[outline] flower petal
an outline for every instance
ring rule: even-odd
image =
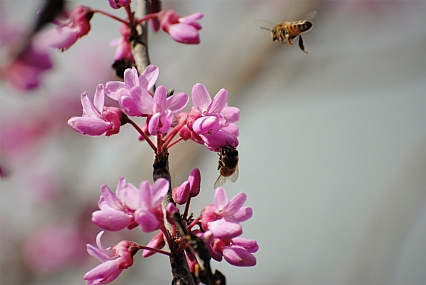
[[[223,89],[221,89],[215,96],[207,109],[208,114],[209,113],[221,113],[224,107],[228,105],[228,94],[227,90]]]
[[[215,192],[214,199],[214,204],[215,212],[218,213],[223,210],[224,206],[225,208],[228,203],[228,200],[226,194],[225,189],[221,187],[218,187]]]
[[[193,86],[192,93],[192,99],[194,107],[202,113],[206,111],[212,100],[209,93],[208,92],[204,85],[198,83]]]
[[[160,223],[155,215],[150,212],[145,210],[140,209],[135,212],[135,219],[138,223],[140,227],[143,232],[151,232],[157,230],[160,224]]]
[[[96,211],[92,213],[92,222],[98,226],[105,230],[112,231],[118,231],[123,229],[127,227],[132,221],[132,216],[128,215],[123,212],[114,210],[99,210],[101,211]]]
[[[111,124],[110,123],[98,118],[90,117],[73,117],[68,120],[68,125],[71,127],[76,131],[84,135],[93,136],[99,136],[103,134],[111,128]]]
[[[186,106],[189,100],[189,96],[186,94],[182,92],[179,92],[167,98],[167,109],[171,110],[173,113],[174,114],[178,113],[183,110]]]
[[[226,261],[232,265],[239,266],[247,267],[256,265],[256,259],[252,254],[241,247],[231,246],[233,247],[225,247],[222,252],[224,257]]]
[[[222,219],[211,222],[208,223],[208,227],[209,229],[213,234],[215,238],[222,239],[231,239],[238,236],[242,234],[242,228],[240,224],[226,220],[226,219],[222,218]]]

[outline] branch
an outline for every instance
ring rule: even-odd
[[[135,61],[135,64],[139,74],[143,72],[150,63],[147,41],[147,22],[145,22],[136,26],[132,33],[131,44],[133,57]],[[134,15],[136,19],[145,17],[146,11],[149,11],[150,1],[136,0],[135,3],[136,4],[135,15]]]

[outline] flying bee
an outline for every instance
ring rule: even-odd
[[[215,183],[214,188],[222,186],[228,179],[235,183],[238,177],[238,160],[239,162],[238,154],[238,150],[230,145],[227,147],[223,147],[219,155],[218,170],[221,172]]]
[[[303,52],[307,53],[304,48],[302,34],[307,32],[311,30],[314,24],[310,21],[315,17],[317,13],[316,11],[312,11],[304,16],[302,20],[296,21],[287,22],[283,22],[275,26],[271,29],[261,27],[261,29],[269,30],[272,35],[272,41],[278,41],[282,44],[288,43],[289,47],[293,45],[293,40],[299,36],[299,47]]]

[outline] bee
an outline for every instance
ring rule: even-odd
[[[221,172],[215,183],[214,188],[222,186],[228,179],[235,183],[238,177],[238,160],[239,162],[238,154],[238,150],[230,145],[227,147],[223,147],[219,155],[218,170]]]
[[[269,30],[272,35],[272,41],[280,41],[282,45],[288,43],[289,47],[293,45],[293,40],[299,36],[299,47],[303,52],[307,53],[304,48],[302,34],[307,32],[311,30],[314,24],[310,21],[315,17],[317,13],[316,11],[312,11],[304,16],[302,20],[296,21],[287,22],[283,22],[275,26],[271,29],[261,27],[261,29]]]

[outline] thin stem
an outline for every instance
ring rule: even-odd
[[[165,227],[161,227],[161,231],[163,232],[163,235],[166,240],[167,244],[170,249],[172,248],[173,244],[170,237],[169,233]]]
[[[116,20],[127,25],[128,26],[130,26],[130,23],[120,18],[115,16],[115,15],[110,14],[107,12],[101,10],[95,9],[90,9],[91,12],[95,13],[99,13]]]
[[[201,218],[201,216],[199,216],[195,219],[194,219],[193,223],[192,221],[190,225],[188,225],[187,229],[189,230],[193,229],[191,228],[193,227],[198,224],[198,223]]]
[[[145,246],[138,246],[139,249],[143,249],[157,252],[158,253],[163,254],[169,256],[171,256],[171,254],[172,253],[168,252],[158,249]]]
[[[165,136],[164,140],[163,147],[168,148],[169,148],[168,144],[170,143],[172,139],[173,139],[186,123],[187,121],[187,119],[185,119],[180,122]],[[174,144],[177,142],[173,143]]]
[[[183,219],[187,219],[186,218],[188,214],[191,200],[191,197],[189,197],[186,203],[184,212],[183,217]]]
[[[169,147],[169,149],[176,144],[182,140],[184,139],[182,138],[180,138],[178,139],[172,143],[167,146],[168,149]]]
[[[162,134],[158,134],[157,137],[157,147],[158,153],[161,153],[162,151],[162,143],[163,145],[162,139],[163,135]]]
[[[158,14],[160,13],[151,13],[153,14],[149,14],[144,17],[140,19],[136,22],[136,25],[140,24],[148,20],[158,17]]]
[[[131,124],[138,132],[151,147],[154,151],[156,153],[157,153],[157,149],[153,142],[152,142],[148,136],[135,122],[128,118],[127,122]]]

